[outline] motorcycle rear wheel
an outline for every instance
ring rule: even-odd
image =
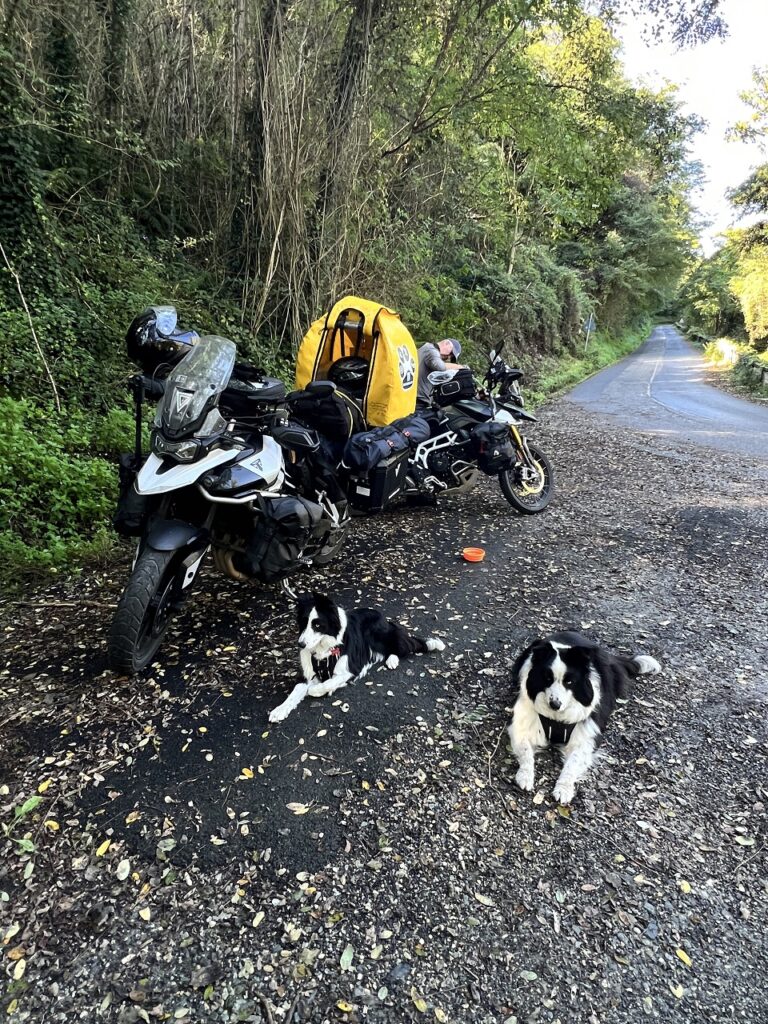
[[[151,662],[160,647],[171,616],[178,567],[174,563],[176,553],[145,549],[139,556],[118,604],[108,637],[108,658],[110,666],[117,672],[130,675],[139,672]]]
[[[528,443],[528,448],[536,468],[535,476],[529,467],[519,466],[503,471],[499,475],[499,482],[504,497],[519,514],[530,515],[543,511],[549,504],[555,492],[554,472],[548,457],[535,445]]]

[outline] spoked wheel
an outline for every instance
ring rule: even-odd
[[[150,663],[160,646],[172,614],[177,584],[178,566],[174,565],[174,552],[162,552],[146,549],[139,556],[118,605],[110,630],[108,641],[108,655],[111,668],[123,674],[132,674],[140,671]]]
[[[524,464],[516,466],[499,474],[499,483],[504,496],[516,511],[522,514],[535,514],[544,510],[548,505],[554,495],[554,471],[546,455],[535,445],[528,443],[528,449],[534,466]]]

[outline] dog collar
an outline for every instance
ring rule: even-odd
[[[564,745],[568,743],[571,737],[576,723],[564,723],[551,719],[539,714],[539,720],[544,732],[545,737],[552,745]]]
[[[313,654],[312,659],[313,669],[317,678],[324,682],[328,680],[332,676],[336,666],[344,651],[343,645],[339,644],[331,649],[325,657],[321,659],[316,658]]]

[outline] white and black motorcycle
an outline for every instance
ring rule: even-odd
[[[137,347],[160,354],[150,372],[133,378],[137,429],[137,452],[121,460],[121,498],[113,524],[121,535],[139,537],[135,560],[111,626],[108,643],[109,662],[116,671],[130,674],[141,670],[153,660],[173,613],[180,607],[209,549],[217,570],[238,581],[274,582],[305,566],[327,564],[343,546],[349,520],[347,502],[323,453],[319,434],[290,420],[283,383],[235,363],[236,346],[224,337],[209,336],[178,343],[186,335],[175,330],[175,312],[159,307],[138,317],[130,329],[152,342]],[[151,451],[146,459],[141,458],[142,400],[147,396],[161,397],[151,433]],[[157,379],[158,360],[184,351],[188,351],[164,379]]]

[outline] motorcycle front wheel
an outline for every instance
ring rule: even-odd
[[[146,667],[153,659],[161,644],[171,616],[179,571],[176,553],[146,549],[140,553],[118,605],[108,636],[108,657],[111,668],[122,674],[134,674]]]
[[[535,445],[528,443],[528,447],[535,469],[525,465],[518,465],[509,470],[502,471],[499,475],[499,481],[502,492],[509,503],[520,514],[531,515],[543,511],[549,504],[554,494],[554,472],[549,460],[542,450]]]

